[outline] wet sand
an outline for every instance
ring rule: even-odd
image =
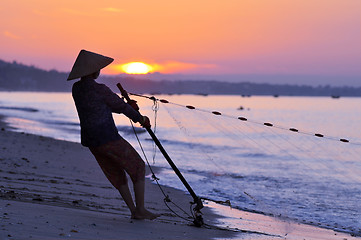
[[[167,208],[163,201],[164,197],[156,184],[152,183],[150,179],[146,179],[146,206],[152,211],[162,215],[155,220],[131,220],[129,211],[120,197],[118,192],[113,188],[103,174],[90,152],[79,144],[25,133],[13,132],[11,128],[0,121],[0,233],[0,239],[232,239],[357,239],[349,235],[313,226],[282,221],[274,218],[258,214],[241,211],[209,202],[205,202],[205,207],[202,211],[206,226],[200,228],[191,226],[190,221],[179,218]],[[189,203],[192,199],[186,192],[166,187],[162,187],[172,200],[189,212]],[[213,226],[225,228],[229,226],[231,230],[220,230]],[[181,214],[176,208],[171,207]]]
[[[88,149],[77,143],[67,142],[30,134],[15,132],[1,122],[0,129],[0,180],[0,239],[55,239],[59,238],[92,239],[200,239],[223,238],[231,237],[235,234],[231,232],[189,226],[190,222],[177,217],[167,208],[163,202],[164,197],[156,184],[146,178],[146,205],[148,209],[156,213],[163,214],[157,219],[152,221],[146,220],[130,220],[130,213],[118,193],[107,180]],[[178,204],[184,209],[188,210],[191,199],[185,192],[164,187],[165,192]],[[216,217],[209,209],[204,209],[203,213],[207,215],[207,222],[212,224]]]

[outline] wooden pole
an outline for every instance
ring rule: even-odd
[[[148,128],[145,128],[161,152],[176,174],[188,191],[193,198],[194,204],[196,204],[195,208],[194,209],[196,217],[194,221],[194,224],[199,227],[203,224],[203,220],[199,210],[203,208],[203,204],[201,200],[195,193],[191,187],[181,173],[169,156],[156,136],[149,126]],[[118,83],[117,86],[121,93],[121,94],[128,102],[131,101],[128,94],[125,89],[124,89],[120,83]]]

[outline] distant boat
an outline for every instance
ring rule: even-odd
[[[237,107],[237,110],[250,110],[250,108],[246,108],[242,106],[241,105],[238,109]]]
[[[338,95],[331,95],[331,98],[336,99],[340,98],[340,96]]]

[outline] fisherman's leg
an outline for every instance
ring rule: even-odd
[[[140,158],[136,159],[132,158],[132,165],[127,167],[125,165],[125,169],[130,176],[131,180],[132,180],[133,184],[135,199],[135,210],[132,214],[132,218],[135,219],[149,219],[151,220],[156,218],[160,216],[161,215],[154,214],[146,210],[144,202],[145,196],[145,165],[143,161]]]
[[[124,145],[124,152],[126,155],[126,161],[123,166],[124,170],[128,173],[133,183],[134,191],[135,198],[136,208],[135,214],[132,214],[132,218],[137,219],[154,219],[160,216],[160,215],[149,212],[145,207],[144,201],[145,197],[145,166],[144,162],[134,148],[130,144],[126,142]]]
[[[147,210],[144,205],[145,181],[144,183],[144,180],[140,180],[137,182],[133,182],[136,202],[136,208],[135,212],[132,216],[133,219],[148,219],[152,220],[160,216],[159,214],[155,214]]]
[[[118,185],[118,190],[124,201],[128,207],[131,212],[132,217],[135,214],[136,210],[136,209],[128,184],[124,184],[119,186]]]
[[[115,174],[111,175],[104,171],[108,179],[112,184],[119,192],[130,211],[132,216],[134,215],[136,211],[136,207],[131,193],[129,187],[126,175],[124,170],[119,168],[117,170],[117,174]]]
[[[131,212],[132,216],[134,215],[136,208],[129,188],[127,178],[125,172],[119,165],[116,160],[118,157],[112,154],[111,154],[113,146],[109,144],[96,148],[90,148],[90,150],[96,159],[103,172],[112,185],[118,190],[120,194],[127,206]]]
[[[159,216],[150,212],[145,209],[144,204],[144,193],[145,189],[144,185],[145,175],[145,166],[144,162],[136,151],[128,142],[122,139],[107,144],[106,148],[101,150],[106,154],[107,164],[102,163],[97,159],[104,172],[110,181],[119,191],[127,205],[132,213],[132,218],[137,219],[153,219]],[[133,208],[131,197],[128,185],[120,184],[116,177],[122,176],[125,170],[128,173],[133,183],[135,195],[135,214]],[[115,175],[114,173],[114,169],[118,169]],[[92,151],[95,156],[96,151]],[[114,174],[109,174],[110,171]]]

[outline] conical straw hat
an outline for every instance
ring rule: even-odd
[[[83,77],[96,72],[113,62],[113,58],[108,57],[95,53],[85,50],[81,50],[77,58],[67,79],[67,80],[71,80]]]

